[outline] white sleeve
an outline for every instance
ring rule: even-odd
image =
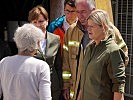
[[[50,74],[50,69],[48,64],[46,63],[42,66],[41,70],[42,68],[41,72],[39,86],[39,90],[40,100],[52,100],[51,95],[51,87]]]
[[[2,68],[2,62],[3,62],[5,58],[3,58],[0,62],[0,99],[2,96],[2,92],[3,94],[2,89],[1,80]]]
[[[0,74],[0,99],[2,95],[2,91],[1,80],[1,71]],[[0,63],[0,71],[1,69],[1,61]]]

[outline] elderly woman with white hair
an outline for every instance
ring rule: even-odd
[[[125,62],[124,64],[125,59],[125,55],[123,52],[116,43],[114,39],[114,34],[113,30],[110,29],[110,21],[106,12],[102,10],[94,10],[90,15],[88,18],[88,24],[89,38],[93,40],[89,45],[88,43],[86,50],[82,70],[81,79],[81,83],[80,92],[78,100],[120,100],[124,100],[123,93],[124,93],[125,81]]]
[[[34,58],[33,56],[36,52],[39,47],[39,43],[44,37],[44,36],[41,30],[33,25],[31,24],[25,24],[21,27],[18,27],[18,28],[15,33],[14,38],[14,40],[17,46],[18,50],[18,54],[16,55],[3,58],[0,62],[0,97],[3,92],[3,94],[4,100],[51,100],[51,92],[50,85],[51,87],[50,76],[50,72],[49,65],[45,62],[41,60]]]

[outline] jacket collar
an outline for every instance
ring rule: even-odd
[[[78,19],[77,23],[77,27],[83,32],[87,31],[87,29],[85,29],[85,28],[79,21]]]

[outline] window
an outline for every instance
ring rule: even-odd
[[[133,98],[133,0],[112,0],[112,4],[114,19],[115,24],[120,31],[128,47],[129,57],[129,63],[127,68],[126,69],[126,81],[125,96],[132,98]]]

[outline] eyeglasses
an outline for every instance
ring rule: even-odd
[[[65,13],[68,14],[76,12],[75,10],[69,11],[71,10],[65,10]]]

